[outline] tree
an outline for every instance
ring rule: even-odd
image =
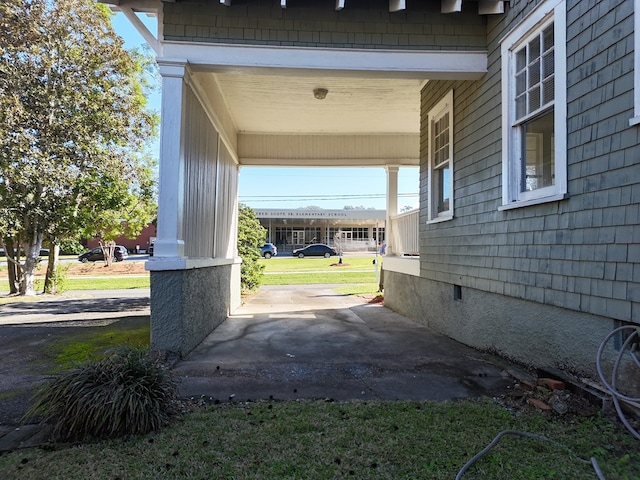
[[[238,230],[238,251],[239,255],[242,259],[241,270],[241,284],[242,290],[249,291],[256,289],[260,284],[264,268],[264,265],[259,263],[260,253],[260,247],[264,244],[266,233],[266,229],[259,223],[255,211],[249,207],[244,205],[239,205]]]
[[[149,220],[153,195],[152,164],[143,155],[145,143],[156,136],[157,115],[146,110],[144,74],[145,63],[141,56],[124,50],[121,39],[112,31],[108,7],[86,0],[6,0],[0,4],[0,213],[7,218],[0,222],[0,236],[7,250],[24,245],[25,254],[24,263],[11,262],[22,276],[20,280],[20,294],[34,294],[34,274],[43,240],[57,245],[61,240],[99,229],[118,235],[116,226],[134,226]]]

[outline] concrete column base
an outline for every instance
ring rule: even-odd
[[[151,289],[151,349],[157,351],[161,351],[167,354],[177,354],[182,358],[192,350],[210,333],[227,318],[232,308],[231,302],[237,303],[236,294],[232,294],[232,275],[233,265],[229,264],[191,269],[150,271]]]

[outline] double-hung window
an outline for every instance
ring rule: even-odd
[[[566,9],[564,0],[549,0],[540,5],[502,41],[503,119],[503,208],[517,207],[564,198],[567,192],[566,135]]]
[[[429,170],[429,221],[434,222],[453,218],[453,91],[449,91],[439,103],[428,112]]]

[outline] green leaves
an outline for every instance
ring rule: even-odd
[[[253,209],[244,205],[239,205],[238,233],[238,253],[243,261],[241,265],[241,286],[243,290],[250,291],[259,287],[264,267],[259,261],[260,257],[260,248],[265,240],[266,230],[260,224]]]
[[[92,1],[78,0],[8,0],[0,3],[0,211],[5,218],[0,221],[0,237],[17,236],[31,246],[40,237],[54,242],[64,239],[101,234],[105,237],[115,237],[127,230],[138,231],[155,216],[155,191],[153,163],[144,152],[149,140],[155,137],[159,117],[146,109],[145,93],[154,82],[152,61],[147,53],[125,51],[122,40],[112,31],[108,8]]]

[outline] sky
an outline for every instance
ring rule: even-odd
[[[239,177],[239,202],[255,209],[275,208],[282,209],[304,208],[311,206],[326,209],[341,209],[346,206],[382,209],[386,209],[386,173],[383,167],[368,168],[360,167],[329,168],[241,167]],[[418,208],[419,172],[418,167],[400,167],[398,174],[398,209]],[[121,12],[112,18],[114,30],[124,39],[126,48],[140,47],[145,41]],[[160,112],[160,92],[149,95],[149,107]],[[142,14],[141,18],[155,34],[155,20]],[[159,155],[159,147],[155,146],[155,153]]]

